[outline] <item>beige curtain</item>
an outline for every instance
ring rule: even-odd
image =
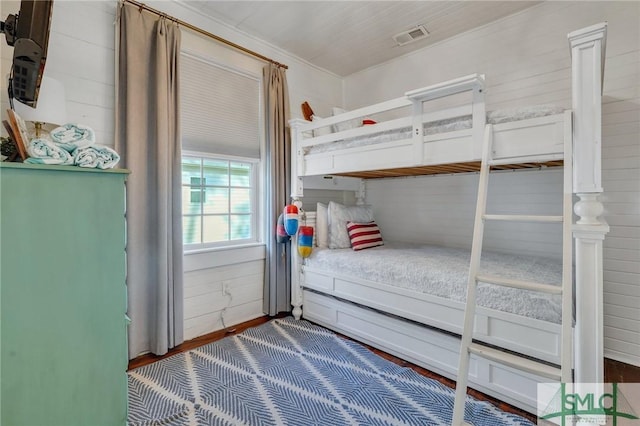
[[[265,93],[266,138],[266,151],[265,160],[267,180],[265,218],[267,227],[264,300],[264,312],[269,315],[274,315],[280,312],[287,312],[291,310],[290,297],[291,255],[290,257],[291,243],[277,243],[275,237],[275,230],[278,217],[289,200],[290,192],[290,171],[291,159],[289,124],[289,100],[285,69],[269,64],[263,68],[263,78]]]
[[[160,355],[183,341],[183,258],[181,216],[181,164],[178,73],[179,67],[180,31],[174,23],[127,4],[121,4],[119,11],[116,132],[116,148],[122,155],[123,166],[132,171],[127,183],[127,266],[128,314],[132,320],[129,330],[129,358],[148,351]]]

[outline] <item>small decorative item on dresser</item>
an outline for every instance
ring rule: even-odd
[[[24,160],[29,157],[26,147],[29,141],[24,121],[12,109],[7,109],[7,115],[9,119],[6,123],[3,121],[8,132],[15,144],[18,152],[22,160]]]
[[[0,137],[0,157],[1,161],[5,161],[10,162],[15,161],[18,156],[19,155],[15,144],[11,137]]]

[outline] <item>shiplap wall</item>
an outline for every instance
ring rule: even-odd
[[[9,107],[9,102],[6,94],[8,84],[7,80],[10,70],[13,53],[13,48],[9,47],[4,40],[0,40],[0,104],[2,120],[7,120],[6,111]],[[0,19],[5,20],[8,14],[18,13],[20,2],[16,1],[2,1],[0,4]],[[4,128],[0,129],[2,136],[6,136],[6,132]]]
[[[605,78],[603,142],[603,179],[606,214],[611,230],[604,243],[606,353],[609,357],[640,365],[640,187],[640,137],[638,20],[640,3],[633,2],[546,2],[524,12],[418,52],[350,76],[344,80],[344,97],[346,106],[351,108],[397,97],[405,91],[473,72],[486,72],[488,85],[487,101],[490,109],[536,103],[570,104],[569,50],[566,34],[573,30],[605,20],[609,22]],[[99,142],[113,145],[114,75],[114,41],[115,1],[55,1],[46,74],[62,81],[67,93],[68,119],[94,126]],[[331,107],[342,103],[342,86],[339,78],[309,65],[269,45],[195,13],[178,3],[158,1],[150,5],[290,65],[288,76],[293,117],[300,116],[299,103],[309,100],[318,114],[328,115]],[[13,49],[0,42],[1,74],[6,77]],[[1,17],[18,10],[20,2],[3,0],[0,4]],[[426,187],[448,185],[459,177],[438,177],[425,183]],[[199,270],[195,283],[207,276],[214,282],[219,266]],[[0,93],[3,119],[7,107],[6,80],[1,78]],[[243,279],[242,273],[236,276],[222,274],[225,280]],[[450,244],[465,244],[459,238]],[[246,268],[234,267],[239,273]]]
[[[116,2],[91,1],[55,1],[54,5],[47,59],[45,67],[45,75],[60,81],[65,88],[67,121],[88,125],[95,131],[97,143],[110,146],[114,145],[114,26]],[[3,35],[0,46],[2,60],[1,73],[2,118],[6,120],[6,109],[9,108],[6,77],[9,73],[14,48],[7,45]],[[3,1],[0,10],[3,21],[7,14],[19,12],[20,1]]]
[[[367,180],[366,202],[373,206],[375,219],[379,223],[384,239],[403,241],[423,242],[454,247],[470,248],[472,236],[478,185],[478,173],[452,176],[432,176],[390,179]],[[561,215],[562,179],[563,174],[561,169],[552,168],[544,171],[504,172],[491,174],[487,205],[492,207],[487,211],[492,214],[528,214]],[[502,252],[516,251],[539,256],[561,258],[561,224],[549,224],[542,227],[533,224],[490,222],[485,226],[484,249]],[[527,238],[527,244],[522,244],[522,238]]]
[[[262,296],[263,292],[265,248],[261,243],[249,247],[242,247],[229,250],[221,250],[210,252],[193,253],[185,257],[184,270],[184,335],[187,340],[264,315],[262,309]]]
[[[487,82],[486,100],[489,109],[548,103],[571,107],[570,56],[567,33],[603,21],[608,21],[603,108],[603,177],[605,217],[612,229],[604,241],[605,340],[605,353],[608,357],[640,366],[640,24],[640,2],[545,2],[523,12],[398,59],[345,78],[345,102],[349,109],[396,97],[409,90],[472,73],[485,73]],[[369,182],[367,201],[376,205],[376,214],[388,239],[400,235],[454,245],[469,245],[477,178],[464,175]],[[492,198],[501,202],[502,206],[535,207],[538,202],[546,203],[557,195],[549,185],[554,181],[560,182],[560,173],[549,171],[496,175]],[[559,253],[550,249],[557,237],[541,228],[540,232],[519,233],[490,229],[486,241],[492,249]],[[399,225],[403,222],[421,224],[408,230]],[[536,193],[534,199],[519,194]],[[409,198],[400,199],[400,192],[409,194]]]
[[[114,40],[116,1],[55,1],[45,75],[60,80],[66,90],[68,121],[84,123],[94,128],[98,142],[107,145],[113,145],[114,132],[115,82]],[[185,338],[189,339],[223,328],[222,321],[228,326],[262,315],[262,295],[264,260],[264,245],[242,249],[189,254],[185,258]],[[289,66],[287,73],[292,117],[301,117],[300,104],[307,99],[320,111],[329,111],[331,107],[342,103],[342,80],[333,74],[317,68],[275,47],[236,31],[223,23],[211,20],[190,9],[187,4],[179,2],[157,1],[144,3],[263,54]],[[2,40],[0,44],[1,70],[2,76],[8,75],[13,49]],[[19,1],[3,1],[0,5],[2,20],[7,14],[19,11]],[[0,89],[3,118],[8,105],[6,82],[3,77]],[[229,59],[228,55],[221,55],[228,65],[242,67],[246,61]],[[136,353],[145,352],[145,342],[132,342]],[[129,312],[135,322],[135,313]]]
[[[53,15],[45,75],[57,79],[63,84],[66,94],[68,122],[81,122],[95,129],[97,141],[102,144],[113,146],[114,132],[115,72],[114,55],[115,37],[114,32],[117,1],[54,1]],[[187,3],[161,0],[144,2],[148,5],[288,65],[289,69],[287,73],[292,118],[301,117],[300,103],[308,100],[319,114],[329,115],[331,107],[342,104],[342,79],[334,74],[318,68],[267,43],[244,34],[221,22],[210,19],[189,8]],[[6,77],[10,70],[13,48],[7,45],[3,37],[0,46],[0,82],[2,116],[5,120],[8,106]],[[0,15],[4,21],[7,14],[19,12],[20,1],[4,0],[0,4]]]
[[[353,191],[339,191],[333,190],[311,189],[304,189],[304,196],[302,200],[303,204],[303,209],[307,211],[315,211],[317,202],[327,204],[331,201],[337,202],[346,205],[355,205],[356,201],[355,194]]]

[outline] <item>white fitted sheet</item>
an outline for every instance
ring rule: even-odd
[[[314,252],[305,262],[309,267],[360,278],[457,301],[464,302],[466,293],[470,255],[470,250],[429,245],[423,245],[385,241],[384,246],[358,251],[350,249],[324,249],[314,248]],[[560,324],[561,316],[561,296],[478,283],[478,304],[485,307]],[[560,285],[562,278],[562,261],[538,257],[496,253],[483,251],[481,266],[482,273],[515,279],[533,281],[547,284]]]

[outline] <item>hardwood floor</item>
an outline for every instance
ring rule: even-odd
[[[180,353],[185,352],[232,335],[238,334],[249,328],[263,324],[274,318],[280,318],[288,316],[288,314],[282,314],[273,318],[265,316],[230,327],[226,330],[217,331],[183,343],[162,356],[158,356],[150,354],[137,357],[129,362],[129,370],[143,366]],[[605,382],[626,383],[640,383],[640,367],[634,366],[605,358]],[[426,377],[432,378],[449,387],[455,388],[455,381],[449,379],[367,345],[363,345],[378,355],[399,365],[409,368]],[[536,424],[536,416],[477,391],[469,389],[468,394],[479,400],[490,402],[504,411],[520,415]],[[341,336],[347,339],[353,340],[346,336]]]
[[[140,356],[129,361],[128,370],[130,370],[149,364],[180,353],[185,352],[232,335],[238,334],[249,328],[258,326],[267,322],[274,318],[279,318],[289,316],[288,314],[284,314],[274,317],[270,317],[266,316],[254,319],[237,325],[231,326],[226,330],[221,330],[207,334],[191,340],[187,341],[180,345],[172,349],[166,354],[161,356],[157,356],[152,354],[148,354]]]
[[[640,383],[640,367],[605,358],[604,368],[605,382],[610,383]]]

